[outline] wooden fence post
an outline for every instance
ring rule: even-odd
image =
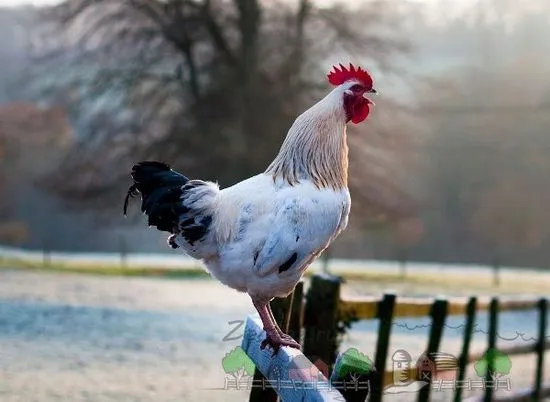
[[[286,330],[289,335],[294,339],[301,343],[301,332],[303,325],[303,308],[304,304],[303,297],[303,292],[304,284],[301,280],[297,285],[292,295],[292,300],[288,320],[288,327]]]
[[[538,303],[539,315],[539,328],[538,339],[536,348],[537,356],[537,361],[535,382],[533,396],[533,400],[542,400],[542,385],[544,365],[544,359],[546,343],[546,332],[548,312],[548,300],[545,298],[541,298]]]
[[[314,275],[311,280],[310,288],[307,294],[306,299],[304,322],[305,334],[303,348],[304,353],[308,359],[315,361],[319,359],[329,367],[329,377],[337,354],[338,342],[338,307],[340,295],[340,279],[326,275]]]
[[[444,299],[436,299],[432,306],[431,313],[432,322],[431,326],[429,342],[428,341],[427,356],[430,357],[434,353],[438,351],[440,345],[447,313],[448,302]],[[429,399],[431,388],[431,382],[427,385],[420,389],[418,397],[418,402],[427,402]]]
[[[465,324],[463,345],[460,357],[459,358],[459,372],[457,381],[460,385],[465,377],[468,362],[470,345],[476,316],[477,301],[477,297],[471,297],[466,308],[466,320]],[[455,393],[454,402],[460,402],[462,399],[462,387],[457,387]]]
[[[377,317],[379,320],[378,338],[375,356],[375,371],[371,378],[370,402],[378,402],[382,400],[382,395],[384,386],[386,362],[389,347],[391,330],[393,323],[393,315],[396,298],[396,294],[385,294],[378,305]]]
[[[488,347],[487,351],[495,350],[498,330],[498,298],[492,298],[490,302],[489,313],[488,343]],[[484,402],[491,402],[493,398],[493,391],[494,385],[492,376],[494,372],[494,353],[489,352],[488,357],[488,363],[487,372],[485,378],[485,391]]]

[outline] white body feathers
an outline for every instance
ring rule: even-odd
[[[348,190],[317,189],[309,180],[293,186],[279,179],[274,182],[272,175],[260,174],[221,191],[212,182],[208,188],[211,193],[207,198],[211,201],[210,209],[213,213],[213,221],[208,234],[192,246],[181,236],[176,236],[176,243],[194,257],[202,259],[213,276],[229,287],[245,292],[256,298],[284,297],[291,292],[307,267],[347,225],[350,208],[350,196]],[[280,269],[286,262],[289,266],[284,271]]]

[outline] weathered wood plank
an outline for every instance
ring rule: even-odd
[[[499,300],[496,298],[492,298],[490,305],[489,317],[488,340],[488,346],[487,351],[493,350],[496,348],[498,327]],[[495,362],[492,354],[488,361],[488,365],[485,380],[488,384],[492,379],[492,374],[490,374],[494,372],[494,367]],[[493,396],[494,392],[493,387],[485,387],[485,393],[484,402],[490,402],[493,400]]]
[[[304,290],[304,282],[300,281],[296,286],[292,294],[292,301],[290,309],[289,325],[287,329],[286,328],[287,332],[291,337],[299,342],[301,341],[301,330],[303,326]]]
[[[357,297],[355,298],[347,298],[340,300],[339,307],[339,311],[343,314],[349,314],[354,316],[359,319],[372,319],[377,317],[380,298],[368,297]],[[434,301],[432,298],[421,298],[399,297],[396,302],[393,318],[408,317],[424,317],[430,315],[432,305]],[[500,299],[499,307],[500,311],[521,311],[530,310],[538,307],[539,300],[535,298],[507,299]],[[449,299],[447,310],[447,316],[466,315],[469,300],[464,298],[456,299]],[[488,311],[490,307],[490,299],[485,299],[479,298],[477,304],[477,311]]]
[[[370,399],[371,402],[379,402],[383,400],[384,376],[387,358],[390,342],[390,338],[393,321],[393,315],[395,308],[396,294],[385,294],[377,307],[379,322],[378,337],[375,356],[375,364],[376,370],[371,377],[371,386],[372,384]]]
[[[475,297],[471,297],[466,308],[466,323],[464,331],[462,351],[459,360],[459,368],[458,381],[463,381],[465,378],[468,361],[468,357],[470,356],[470,346],[475,323],[477,298]],[[457,387],[455,393],[454,402],[460,402],[462,399],[462,395],[463,387]]]
[[[305,331],[303,345],[303,352],[310,360],[315,361],[319,359],[329,367],[329,376],[338,353],[338,309],[340,294],[341,279],[339,278],[326,275],[314,275],[311,280],[310,288],[307,294],[305,307],[304,322],[304,327]]]
[[[446,299],[437,298],[434,302],[430,313],[432,320],[427,350],[427,356],[431,356],[433,353],[438,352],[443,334],[444,326],[446,320],[448,303]],[[430,398],[431,384],[432,379],[430,374],[430,385],[420,389],[417,400],[419,402],[428,402]]]
[[[272,350],[268,348],[261,350],[260,345],[265,336],[261,321],[253,317],[248,317],[241,347],[245,351],[278,394],[282,402],[292,402],[296,401],[307,402],[344,402],[342,394],[332,387],[327,379],[320,374],[314,379],[302,377],[303,368],[298,362],[304,362],[305,356],[298,350],[286,347],[281,348],[274,357]],[[263,384],[252,384],[254,388]]]
[[[543,374],[544,368],[545,350],[550,341],[546,341],[546,332],[548,312],[548,299],[542,298],[539,302],[539,332],[536,350],[537,354],[537,362],[535,378],[535,387],[533,397],[538,400],[542,400]]]

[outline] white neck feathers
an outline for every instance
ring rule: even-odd
[[[343,106],[343,92],[337,88],[330,93],[326,97],[306,111],[295,120],[286,137],[277,156],[264,173],[271,174],[275,179],[281,178],[291,185],[296,184],[302,180],[310,180],[319,188],[331,188],[337,190],[347,188],[348,170],[348,147],[346,141],[346,116]]]

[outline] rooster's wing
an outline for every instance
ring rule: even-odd
[[[268,234],[261,248],[257,253],[254,264],[254,270],[258,276],[266,276],[276,271],[280,273],[305,268],[320,252],[326,248],[329,244],[346,225],[349,211],[349,193],[345,190],[337,192],[332,190],[318,190],[308,184],[304,184],[289,188],[288,194],[280,194],[277,199],[275,218]]]

